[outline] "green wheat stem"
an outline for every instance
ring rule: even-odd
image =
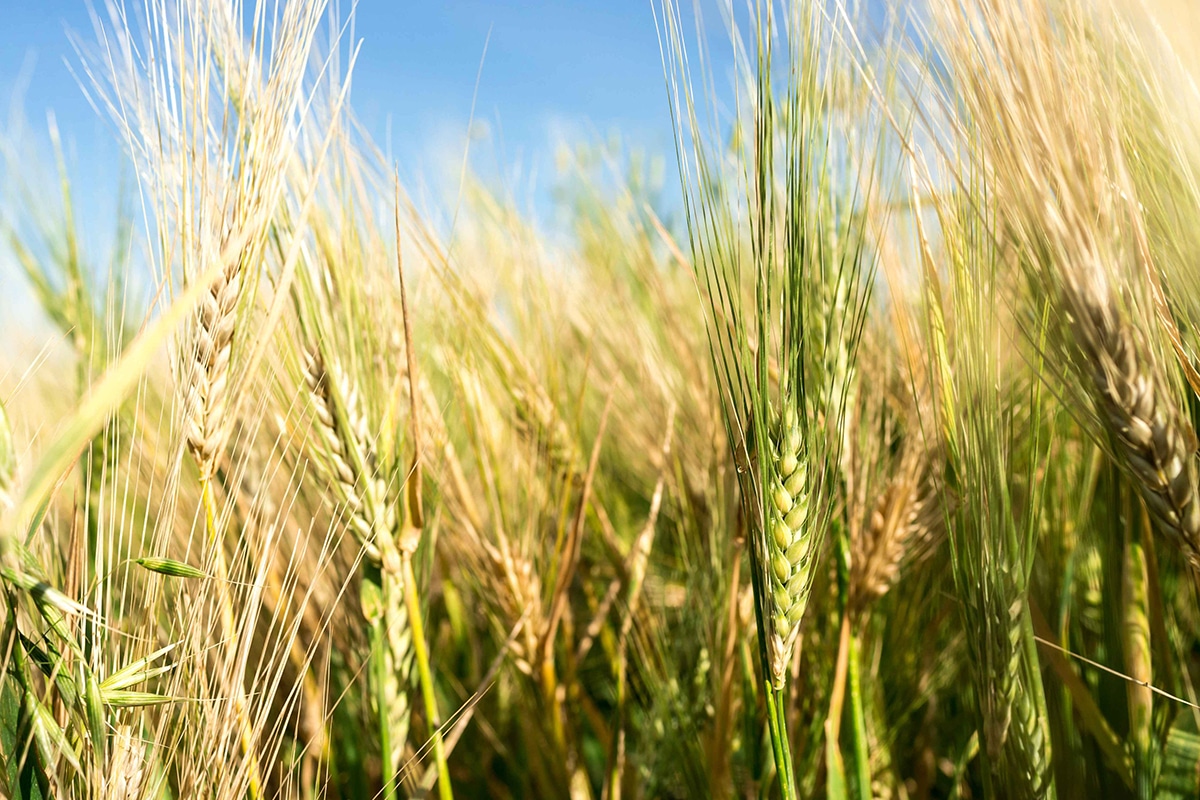
[[[1123,642],[1126,661],[1126,672],[1139,681],[1150,682],[1152,678],[1151,661],[1147,565],[1142,541],[1134,534],[1126,543],[1125,553]],[[1129,747],[1133,762],[1135,790],[1140,799],[1154,796],[1153,732],[1152,727],[1152,693],[1139,683],[1131,682],[1126,686],[1129,718]]]
[[[624,740],[624,729],[626,724],[627,676],[625,645],[622,640],[618,650],[616,670],[616,728],[612,737],[612,742],[607,770],[608,791],[607,800],[621,800],[621,750]]]
[[[433,744],[436,765],[438,772],[438,788],[440,800],[454,800],[440,727],[440,716],[438,712],[428,652],[425,637],[411,554],[406,551],[401,559],[405,598],[412,630],[414,650],[426,713]]]
[[[861,685],[861,642],[858,632],[851,634],[849,649],[847,688],[849,702],[847,708],[850,718],[851,751],[853,758],[852,775],[854,779],[853,789],[858,800],[871,800],[871,787],[868,745]]]
[[[393,740],[391,720],[387,710],[394,699],[391,690],[393,677],[389,673],[393,665],[388,657],[387,616],[381,613],[371,618],[370,633],[372,684],[375,695],[376,717],[379,727],[380,745],[383,756],[382,765],[383,800],[394,800],[398,795],[400,775],[397,765],[391,755],[393,751]],[[381,574],[377,589],[382,597],[384,579]],[[366,576],[364,581],[373,581],[373,576]],[[382,602],[386,605],[386,598]]]
[[[768,724],[777,776],[779,781],[782,800],[797,800],[796,784],[786,721],[786,710],[787,694],[786,689],[776,688],[768,675],[763,684],[767,694],[767,706]]]

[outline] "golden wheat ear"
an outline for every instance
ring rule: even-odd
[[[1084,368],[1091,378],[1093,392],[1119,458],[1136,479],[1137,488],[1161,531],[1171,539],[1194,570],[1200,570],[1200,485],[1198,479],[1195,433],[1168,391],[1157,362],[1151,358],[1138,330],[1124,321],[1116,304],[1103,291],[1077,291],[1066,299],[1075,311],[1074,327],[1081,350],[1087,360]]]
[[[190,352],[190,359],[183,370],[185,403],[184,427],[187,444],[197,463],[202,481],[213,477],[216,463],[227,439],[230,425],[228,411],[229,402],[231,357],[238,319],[237,308],[242,299],[242,270],[239,262],[233,261],[212,283],[199,300],[190,335],[190,347],[184,345],[183,352]]]

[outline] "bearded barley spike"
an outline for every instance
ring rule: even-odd
[[[1107,427],[1111,430],[1118,454],[1138,480],[1139,492],[1164,533],[1175,542],[1193,569],[1200,570],[1200,486],[1196,464],[1194,432],[1169,395],[1159,369],[1133,327],[1120,318],[1117,307],[1097,273],[1090,282],[1091,290],[1081,290],[1068,281],[1066,299],[1076,310],[1076,333],[1090,370],[1095,395]]]
[[[349,524],[372,560],[378,561],[381,546],[386,548],[392,539],[396,524],[395,503],[390,501],[388,481],[378,467],[368,421],[361,411],[357,390],[341,369],[328,369],[319,353],[311,351],[304,355],[304,378],[311,397],[318,433],[337,496],[346,507]]]
[[[767,488],[765,554],[771,611],[771,630],[769,641],[772,681],[777,688],[783,688],[787,667],[806,607],[811,581],[813,553],[813,536],[809,518],[810,500],[808,466],[805,462],[798,416],[794,403],[787,401],[774,427],[771,445],[770,483]]]
[[[228,436],[229,421],[227,412],[231,359],[238,317],[236,313],[242,290],[242,272],[240,263],[235,261],[217,277],[199,301],[192,329],[190,359],[187,366],[185,430],[188,447],[195,458],[203,479],[211,478],[218,457]]]
[[[363,615],[371,625],[374,657],[372,679],[377,685],[375,710],[387,735],[382,736],[390,775],[401,766],[409,728],[410,708],[408,691],[412,678],[414,654],[413,631],[404,600],[405,587],[396,543],[398,530],[397,493],[390,485],[376,455],[370,422],[363,410],[356,385],[341,369],[328,367],[315,347],[303,354],[303,376],[316,420],[316,430],[334,493],[345,509],[347,522],[364,550],[366,560],[374,568],[365,572],[361,590]]]
[[[1052,786],[1050,737],[1046,725],[1046,721],[1039,711],[1034,698],[1035,689],[1023,678],[1011,706],[1011,724],[1019,730],[1019,735],[1009,737],[1013,746],[1003,754],[1008,763],[1008,774],[1017,778],[1009,785],[1010,796],[1033,800],[1046,797]],[[1026,671],[1037,666],[1022,665]]]

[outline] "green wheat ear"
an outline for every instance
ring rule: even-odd
[[[776,688],[783,689],[789,658],[807,605],[814,552],[812,529],[809,525],[809,498],[808,465],[805,461],[799,419],[795,403],[789,398],[772,426],[767,513],[766,557],[762,561],[767,567],[771,609],[771,630],[769,638],[772,683]]]

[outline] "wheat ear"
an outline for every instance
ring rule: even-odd
[[[1014,681],[1011,702],[1011,720],[1009,733],[1002,757],[1002,770],[1007,781],[1007,796],[1032,800],[1040,800],[1054,796],[1050,737],[1045,708],[1043,704],[1044,689],[1040,678],[1038,662],[1029,655],[1032,647],[1021,650],[1024,654],[1019,667],[1018,680]]]
[[[185,432],[187,444],[199,467],[201,479],[207,481],[213,474],[218,456],[227,438],[229,425],[227,407],[230,373],[230,363],[238,316],[236,312],[243,284],[241,265],[235,260],[213,282],[198,303],[192,330],[190,359],[186,366]]]
[[[318,351],[311,349],[304,354],[304,377],[317,423],[315,428],[327,460],[326,468],[339,500],[345,507],[348,523],[371,560],[381,560],[380,540],[390,541],[396,525],[396,510],[388,501],[389,489],[386,478],[379,473],[368,421],[362,412],[357,390],[347,376],[338,367],[328,368],[324,359]]]
[[[109,800],[136,800],[141,797],[145,780],[146,745],[139,737],[135,728],[127,724],[122,724],[117,726],[111,740],[108,770],[102,779],[102,795]]]
[[[219,517],[213,483],[218,459],[227,439],[230,424],[227,405],[230,377],[230,366],[243,284],[241,265],[236,259],[228,265],[200,297],[187,341],[191,347],[183,372],[184,411],[183,416],[185,440],[198,468],[206,536],[213,553],[217,598],[220,608],[221,630],[231,652],[237,652],[239,635],[233,597],[229,587],[230,574],[218,525]],[[255,750],[255,730],[249,718],[248,700],[238,678],[232,699],[233,707],[240,729],[240,742],[246,757],[249,776],[249,795],[254,799],[262,796],[262,779]]]
[[[871,603],[884,596],[895,582],[910,542],[919,538],[924,527],[920,522],[930,499],[921,493],[921,485],[913,474],[902,472],[891,479],[876,502],[865,530],[851,542],[850,607],[855,613],[860,613]]]
[[[383,751],[386,798],[396,793],[410,723],[411,707],[408,694],[414,662],[414,634],[405,600],[405,585],[395,533],[398,521],[395,502],[388,481],[379,469],[367,420],[360,407],[357,390],[341,369],[329,369],[319,351],[311,348],[304,353],[303,375],[316,419],[315,429],[326,457],[326,469],[335,492],[345,511],[347,522],[364,551],[367,564],[363,574],[362,609],[371,631],[371,677]]]
[[[1094,397],[1111,436],[1119,460],[1135,475],[1141,496],[1162,531],[1175,542],[1193,569],[1200,569],[1200,494],[1195,455],[1195,433],[1177,407],[1155,362],[1137,330],[1125,322],[1099,265],[1090,270],[1077,270],[1068,275],[1061,294],[1071,314],[1073,332],[1094,391]]]
[[[768,495],[764,563],[768,573],[770,625],[767,641],[772,683],[778,690],[784,687],[788,665],[806,607],[811,586],[813,558],[813,533],[809,517],[810,496],[808,478],[809,465],[805,463],[797,410],[794,402],[786,401],[774,427],[766,491]]]
[[[542,386],[533,379],[526,382],[528,390],[514,381],[510,391],[514,404],[517,431],[537,445],[556,474],[581,475],[584,459],[564,420],[558,412],[553,401]]]

